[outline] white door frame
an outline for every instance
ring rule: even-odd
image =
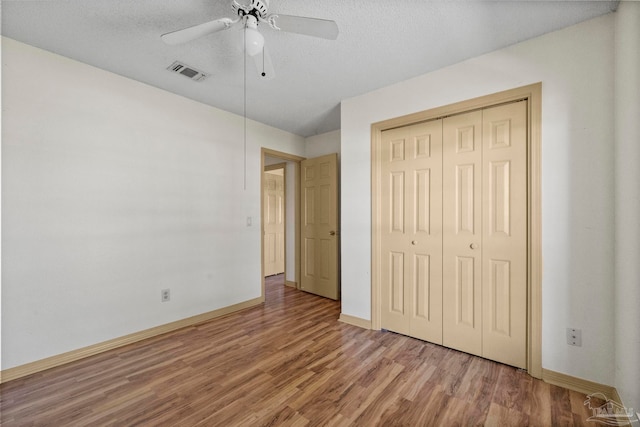
[[[382,131],[451,115],[524,99],[528,101],[527,185],[528,189],[527,199],[528,203],[527,211],[528,219],[527,242],[528,247],[527,274],[527,372],[535,378],[542,378],[541,350],[542,322],[542,271],[541,220],[541,105],[542,83],[534,84],[497,93],[372,124],[371,130],[372,202],[372,249],[371,328],[377,330],[381,328],[380,266],[382,253],[380,236],[378,231],[381,217],[381,201],[379,196],[381,185],[380,160],[379,155]]]

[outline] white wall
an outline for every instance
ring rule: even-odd
[[[615,23],[615,139],[616,143],[615,166],[616,194],[616,243],[615,250],[616,256],[615,273],[616,277],[615,360],[615,384],[625,404],[640,410],[640,188],[640,3],[624,1],[619,6]]]
[[[2,130],[2,370],[251,299],[260,297],[260,221],[247,228],[246,217],[260,218],[260,146],[303,156],[305,139],[249,120],[248,126],[247,185],[244,190],[243,118],[8,39],[2,38],[3,125]],[[171,288],[171,302],[160,303],[160,289]]]
[[[613,15],[608,15],[500,50],[342,102],[342,297],[342,313],[365,319],[371,319],[371,264],[370,127],[372,123],[542,81],[542,159],[543,299],[542,363],[544,368],[606,384],[614,383],[613,298],[614,201],[613,191]],[[564,330],[568,327],[583,329],[583,347],[571,347],[566,344]]]
[[[307,158],[312,158],[334,153],[338,153],[338,158],[340,155],[341,143],[340,134],[340,130],[333,131],[308,137],[305,140],[305,153]]]

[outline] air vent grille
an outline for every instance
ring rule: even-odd
[[[178,61],[174,61],[167,69],[168,70],[180,74],[189,78],[195,81],[201,81],[208,77],[208,74],[205,73]]]

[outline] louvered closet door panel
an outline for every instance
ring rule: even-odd
[[[522,368],[526,368],[526,333],[527,293],[526,237],[527,223],[526,141],[527,135],[526,102],[522,101],[483,110],[483,246],[483,345],[482,356],[494,360]]]
[[[381,304],[382,328],[437,343],[442,343],[442,260],[441,255],[442,231],[442,122],[438,120],[382,132],[381,168],[382,184],[381,240],[382,256]]]
[[[445,118],[443,122],[443,345],[480,356],[482,350],[482,282],[481,266],[482,220],[482,111],[476,111]]]

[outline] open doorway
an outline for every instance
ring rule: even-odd
[[[300,283],[300,208],[299,204],[300,196],[299,182],[300,178],[300,162],[305,158],[264,148],[261,154],[261,232],[262,296],[266,299],[265,284],[266,279],[270,285],[284,285],[299,289]],[[274,174],[277,176],[282,173],[282,207],[278,206],[277,184],[278,178],[272,180]],[[276,261],[282,254],[284,267],[280,273],[281,268]],[[278,221],[282,222],[282,236],[278,236],[277,225]],[[271,194],[269,188],[275,187],[276,191]]]
[[[263,273],[266,278],[277,276],[282,276],[284,282],[285,264],[285,260],[286,196],[286,163],[278,163],[273,165],[269,164],[264,167],[263,176],[263,210],[262,214],[263,234]]]

